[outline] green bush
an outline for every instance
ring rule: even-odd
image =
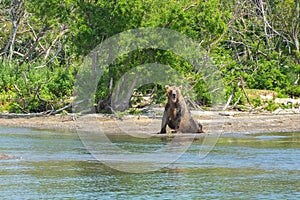
[[[52,69],[47,67],[39,68],[25,64],[17,68],[16,66],[3,63],[4,64],[0,64],[0,75],[1,79],[0,84],[0,97],[1,103],[0,107],[2,112],[5,111],[16,113],[27,112],[41,112],[53,109],[57,109],[70,102],[67,101],[70,97],[72,95],[75,76],[75,72],[74,68],[70,68],[56,67]]]
[[[273,101],[269,101],[263,108],[267,110],[268,111],[272,112],[279,108],[279,105],[275,104]]]

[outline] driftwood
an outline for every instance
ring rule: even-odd
[[[45,116],[45,114],[43,113],[34,113],[22,114],[12,113],[8,113],[6,114],[0,114],[0,118],[10,119],[17,118],[27,118],[38,117]]]
[[[85,100],[81,100],[81,101],[74,102],[67,105],[61,108],[56,110],[55,111],[53,107],[52,106],[52,110],[49,110],[45,112],[39,113],[28,113],[24,114],[10,113],[0,114],[0,118],[12,119],[15,118],[25,118],[42,117],[52,115],[58,114],[65,110],[77,105],[83,102]]]
[[[54,115],[62,112],[63,111],[72,107],[80,104],[84,102],[84,100],[80,100],[82,101],[73,102],[59,109],[55,110],[54,109],[52,106],[53,109],[49,111],[48,112],[46,115]]]
[[[15,159],[19,159],[19,157],[9,155],[5,154],[0,154],[0,160],[4,160]]]

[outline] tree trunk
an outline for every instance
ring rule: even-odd
[[[296,55],[297,63],[300,64],[299,51],[300,53],[299,38],[298,38],[299,24],[300,20],[298,19],[300,18],[299,14],[300,10],[299,5],[299,1],[296,1],[296,14],[295,12],[296,18],[296,22],[293,28],[293,38],[297,54]]]
[[[3,60],[7,59],[8,56],[8,60],[11,60],[14,53],[14,45],[16,36],[20,22],[21,19],[24,13],[24,9],[23,6],[24,4],[22,0],[11,0],[11,16],[12,30],[10,34],[9,39],[4,49],[4,53],[2,57]]]
[[[113,110],[113,112],[120,111],[122,112],[130,108],[130,99],[133,93],[136,83],[140,76],[140,75],[139,71],[138,73],[133,76],[135,77],[132,77],[132,74],[126,74],[121,78],[116,86],[116,89],[112,96],[111,102],[111,106]]]

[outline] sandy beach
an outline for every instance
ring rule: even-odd
[[[41,129],[75,132],[84,128],[93,131],[103,131],[106,133],[111,133],[134,132],[142,134],[145,133],[154,134],[160,132],[161,116],[150,117],[148,116],[137,116],[129,115],[125,116],[121,119],[113,116],[97,114],[78,116],[70,114],[72,115],[37,116],[35,117],[24,115],[0,115],[0,126]],[[199,120],[202,123],[205,134],[208,134],[216,132],[225,134],[228,133],[252,133],[275,132],[295,132],[300,131],[300,113],[285,112],[277,113],[259,113],[237,112],[221,112],[198,112],[193,114],[194,118]]]

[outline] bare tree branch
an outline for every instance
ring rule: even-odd
[[[50,54],[51,50],[55,45],[58,41],[59,39],[60,38],[64,35],[69,31],[69,29],[65,29],[63,30],[59,33],[59,34],[53,41],[47,50],[44,58],[44,61],[46,61]]]
[[[19,26],[22,16],[23,18],[24,12],[24,2],[21,0],[11,0],[10,5],[11,9],[10,10],[11,19],[12,29],[7,43],[4,49],[4,55],[3,53],[2,58],[4,61],[7,57],[10,61],[11,60],[14,53],[14,47],[16,36]]]

